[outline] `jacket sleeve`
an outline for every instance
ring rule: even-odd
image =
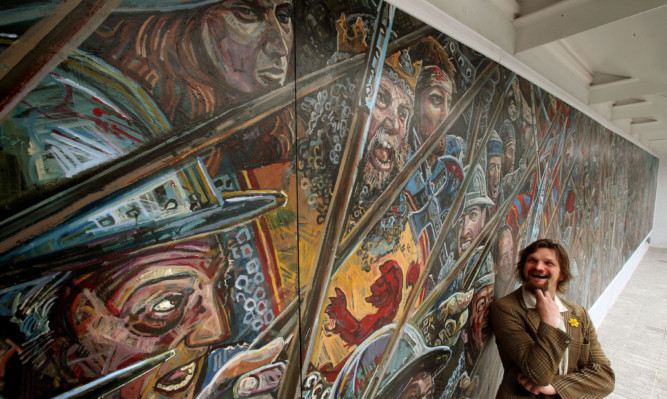
[[[564,375],[557,375],[552,383],[561,398],[568,399],[572,398],[581,399],[601,398],[608,395],[613,391],[615,383],[615,376],[608,359],[604,353],[598,341],[595,328],[587,312],[581,307],[581,318],[585,321],[582,326],[586,329],[584,333],[584,339],[577,364],[577,370]]]
[[[501,301],[492,303],[491,314],[492,327],[499,349],[505,352],[527,377],[539,385],[550,385],[558,373],[559,364],[571,339],[570,335],[541,321],[534,337],[529,333],[528,322],[516,308],[505,306],[504,307]]]

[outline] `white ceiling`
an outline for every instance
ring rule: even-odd
[[[662,140],[667,142],[667,0],[388,0],[399,7],[524,76],[591,115],[612,129],[649,149]]]

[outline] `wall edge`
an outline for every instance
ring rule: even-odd
[[[648,240],[653,231],[652,229],[614,278],[605,289],[588,311],[594,325],[598,328],[628,282],[649,248]]]

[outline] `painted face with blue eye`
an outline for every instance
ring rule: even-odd
[[[283,84],[287,76],[289,57],[293,44],[292,11],[292,0],[225,0],[208,9],[205,13],[201,32],[205,51],[213,63],[221,72],[223,81],[227,87],[238,94],[245,94]]]
[[[204,376],[206,357],[214,345],[222,343],[229,335],[229,325],[223,302],[225,296],[223,279],[227,264],[224,258],[216,255],[206,244],[193,243],[140,255],[114,273],[109,282],[97,281],[100,287],[84,288],[74,307],[72,324],[81,349],[69,351],[68,362],[70,369],[92,379],[126,367],[138,361],[172,349],[176,350],[176,355],[161,366],[123,387],[120,396],[143,397],[193,397],[200,378]],[[88,353],[93,355],[80,357],[80,353]]]

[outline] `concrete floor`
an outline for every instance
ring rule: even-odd
[[[598,331],[599,340],[612,365],[616,375],[616,388],[609,398],[628,399],[667,399],[667,249],[649,248],[633,275],[602,323]]]

